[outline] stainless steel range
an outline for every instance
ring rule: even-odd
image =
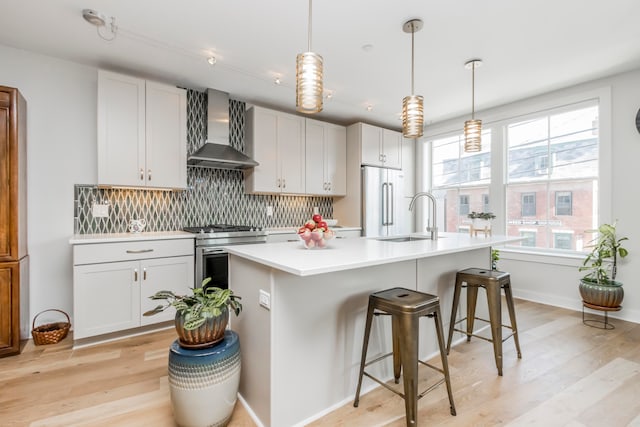
[[[209,285],[224,289],[228,288],[228,254],[225,247],[231,245],[265,243],[267,236],[266,231],[258,227],[250,226],[219,224],[212,224],[207,226],[184,227],[183,230],[195,234],[195,286],[201,286],[202,281],[208,277],[213,278]]]

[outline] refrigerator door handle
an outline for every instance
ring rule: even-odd
[[[382,192],[381,196],[382,204],[381,202],[382,216],[381,214],[382,220],[382,225],[384,226],[388,225],[388,208],[387,210],[388,202],[388,183],[384,182],[381,188]]]
[[[389,195],[387,199],[388,218],[390,218],[388,225],[394,225],[394,213],[395,199],[394,188],[393,183],[388,183]]]

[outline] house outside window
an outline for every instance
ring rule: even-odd
[[[597,222],[599,163],[599,140],[598,123],[599,107],[596,100],[557,108],[505,123],[506,152],[506,177],[507,235],[520,236],[524,228],[537,230],[535,248],[550,250],[582,250],[578,236],[582,236],[585,230],[592,229]],[[580,199],[579,205],[572,202]]]

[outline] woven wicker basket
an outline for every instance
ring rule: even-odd
[[[41,312],[36,315],[33,320],[31,332],[36,345],[54,344],[60,341],[66,337],[70,329],[70,319],[68,314],[62,310],[54,309],[49,309]],[[56,311],[65,315],[67,319],[67,322],[57,322],[44,324],[36,327],[35,324],[37,318],[42,314],[49,311]]]

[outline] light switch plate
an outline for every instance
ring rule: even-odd
[[[259,305],[269,310],[270,310],[270,293],[267,292],[261,289],[259,291]]]
[[[266,209],[266,215],[269,216],[273,216],[273,206],[267,206]]]

